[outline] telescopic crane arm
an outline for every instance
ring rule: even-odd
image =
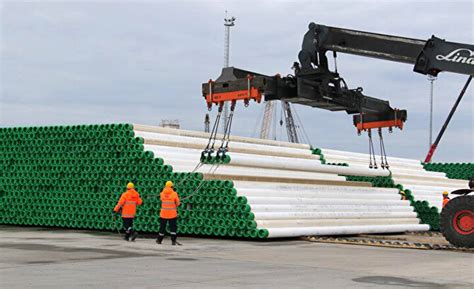
[[[327,51],[332,51],[376,58],[386,60],[405,63],[414,65],[413,70],[418,73],[436,75],[442,71],[471,75],[474,75],[474,45],[451,42],[432,36],[428,41],[415,39],[353,30],[326,26],[312,23],[309,28],[310,31],[314,29],[314,33],[305,37],[312,38],[318,53],[323,54]],[[309,39],[303,43],[302,51],[310,51],[315,49],[309,45],[304,47],[305,43],[310,43]]]

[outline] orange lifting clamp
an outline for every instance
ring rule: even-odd
[[[353,116],[353,122],[359,135],[362,131],[367,131],[373,129],[389,128],[389,132],[392,132],[393,128],[398,128],[401,130],[403,129],[403,125],[407,118],[407,114],[406,110],[402,110],[394,109],[393,112],[390,112],[382,114],[370,114],[362,113]]]
[[[369,168],[377,169],[378,167],[375,155],[375,151],[372,138],[372,129],[377,129],[380,141],[380,154],[381,160],[380,164],[382,169],[389,169],[389,166],[386,154],[382,132],[382,128],[388,127],[390,134],[395,126],[396,127],[403,130],[403,125],[407,118],[407,114],[406,110],[390,109],[391,110],[381,113],[375,114],[365,113],[361,113],[353,116],[353,122],[359,135],[364,131],[367,131],[369,140]]]
[[[242,100],[247,108],[251,100],[253,100],[260,104],[265,89],[268,77],[261,75],[251,73],[251,72],[231,67],[223,68],[221,74],[216,81],[210,80],[206,83],[202,83],[202,94],[206,101],[208,109],[211,110],[214,104],[218,106],[218,111],[207,146],[201,153],[201,161],[206,160],[212,160],[214,152],[216,154],[215,158],[219,160],[225,160],[229,145],[231,129],[237,101]],[[217,134],[221,120],[224,103],[231,102],[229,115],[224,115],[224,131],[220,147],[216,150],[215,145]]]
[[[251,99],[259,103],[260,103],[262,99],[262,94],[260,90],[253,85],[254,76],[247,74],[246,88],[242,89],[243,85],[239,85],[234,91],[231,86],[234,84],[227,82],[216,82],[211,79],[208,82],[208,89],[205,97],[209,111],[211,109],[213,104],[219,105],[225,102],[230,101],[235,102],[239,100],[243,100],[246,107],[249,105]]]

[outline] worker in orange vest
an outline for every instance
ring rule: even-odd
[[[167,223],[169,222],[172,245],[177,245],[177,208],[180,204],[180,200],[178,194],[174,190],[172,181],[167,181],[164,188],[160,194],[161,205],[160,218],[160,228],[158,237],[156,241],[159,244],[161,244],[163,240]]]
[[[136,191],[133,183],[129,182],[127,185],[127,191],[122,194],[118,202],[113,211],[116,213],[122,208],[122,213],[123,225],[125,229],[125,233],[124,240],[129,241],[129,240],[134,241],[138,234],[133,228],[133,223],[136,213],[136,206],[142,204],[142,200],[138,192]]]
[[[451,199],[448,196],[449,193],[446,191],[445,191],[441,194],[443,195],[443,199],[442,208],[444,208],[449,201]]]
[[[401,197],[401,200],[407,200],[406,194],[404,190],[400,190],[399,193]]]

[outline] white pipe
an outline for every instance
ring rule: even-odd
[[[155,145],[144,145],[144,149],[153,152],[157,157],[162,157],[162,155],[169,155],[174,157],[179,156],[184,156],[192,158],[195,160],[199,160],[202,150],[185,148],[165,146]],[[276,156],[260,155],[256,156],[256,155],[240,153],[233,153],[229,154],[232,159],[232,163],[234,158],[258,158],[259,160],[263,160],[267,162],[271,161],[290,162],[303,161],[307,163],[311,164],[315,163],[320,165],[319,156],[314,155],[314,160],[305,158],[304,159],[298,158],[280,157]],[[369,170],[363,166],[362,169]]]
[[[303,219],[281,220],[256,220],[257,227],[270,229],[268,228],[301,227],[309,227],[340,226],[347,225],[345,226],[366,225],[392,225],[399,224],[397,225],[408,224],[419,224],[419,220],[416,218],[395,218],[391,219]]]
[[[442,194],[441,192],[433,193],[435,192],[418,191],[412,191],[412,195],[413,194],[417,196],[429,197],[436,198],[442,198]]]
[[[416,218],[417,214],[414,212],[391,212],[379,211],[377,212],[253,212],[255,216],[255,219],[264,220],[275,220],[304,219],[353,219],[357,218],[361,219],[374,218],[409,218],[411,217]]]
[[[274,169],[277,168],[282,170],[305,171],[327,173],[343,175],[372,176],[389,176],[390,172],[387,170],[372,170],[365,167],[356,166],[350,167],[340,166],[324,165],[317,161],[289,158],[275,157],[247,156],[230,154],[231,160],[230,165],[244,166],[257,168],[270,168]]]
[[[426,174],[406,173],[401,173],[397,171],[393,170],[392,174],[392,178],[395,179],[395,178],[400,179],[410,180],[417,181],[434,182],[450,180],[447,177],[435,175]]]
[[[332,199],[336,198],[353,199],[358,199],[358,200],[366,198],[353,193],[344,193],[322,192],[318,192],[300,191],[290,194],[296,198],[311,198]],[[237,188],[237,195],[241,196],[252,197],[266,197],[270,196],[275,197],[287,197],[289,193],[281,192],[268,192],[260,190],[245,190]],[[370,196],[371,199],[384,200],[400,200],[400,196],[393,194],[375,194]]]
[[[321,198],[335,198],[335,197],[364,200],[369,199],[377,199],[400,200],[400,195],[398,194],[378,192],[371,192],[370,187],[366,187],[367,191],[361,194],[356,192],[344,191],[318,190],[317,188],[313,190],[301,190],[295,189],[291,191],[279,190],[271,191],[271,190],[256,188],[243,188],[233,185],[237,190],[239,195],[248,196],[252,196],[259,197],[257,196],[270,197],[279,197],[296,198],[300,197]]]
[[[290,205],[268,205],[252,205],[251,208],[253,213],[262,212],[369,212],[373,211],[396,212],[412,212],[414,209],[410,206],[403,206],[381,205],[372,205],[374,206],[366,205],[308,205],[304,204]]]
[[[230,166],[221,165],[203,164],[196,172],[204,173],[208,174],[214,172],[214,168],[216,173],[229,175],[257,177],[285,178],[292,178],[302,180],[334,180],[344,182],[346,181],[344,177],[333,174],[306,172],[300,172],[288,170],[267,169]],[[193,162],[189,160],[169,160],[167,163],[171,164],[175,169],[175,171],[192,171],[198,162]]]
[[[351,156],[339,155],[325,154],[323,153],[325,159],[329,162],[344,162],[364,164],[368,164],[369,160],[369,155],[362,157]],[[416,168],[422,168],[421,164],[412,163],[408,162],[409,163],[405,163],[402,161],[392,160],[388,159],[388,161],[391,166],[400,165],[400,166],[405,165],[405,167]],[[379,159],[381,158],[376,156],[376,161],[381,160]]]
[[[200,138],[209,139],[210,133],[177,129],[166,128],[146,125],[137,124],[133,124],[134,132],[150,132],[167,134]],[[297,148],[310,150],[309,144],[292,143],[280,141],[261,139],[252,138],[232,135],[231,134],[230,139],[231,142],[238,142],[269,145],[273,146],[282,147]],[[218,133],[216,139],[222,139],[223,135]]]
[[[429,186],[425,185],[409,184],[404,186],[404,189],[406,186],[406,188],[411,190],[414,191],[420,190],[436,192],[440,192],[446,191],[450,192],[454,190],[459,189],[467,188],[467,182],[464,187],[459,187],[443,186],[444,187],[436,186]]]
[[[161,153],[180,154],[197,156],[198,160],[202,151],[203,150],[189,148],[175,147],[171,146],[159,145],[144,144],[144,150],[147,151],[152,151],[154,152],[156,156],[161,157],[160,155]]]
[[[362,153],[349,152],[330,149],[322,148],[321,150],[324,156],[328,155],[328,156],[332,155],[337,156],[361,158],[361,159],[369,157],[368,156],[368,154]],[[416,164],[421,165],[421,162],[418,160],[394,157],[387,157],[388,161],[391,162],[389,161],[401,162],[409,164]],[[380,158],[379,154],[375,156],[378,157],[379,160]]]
[[[395,168],[397,167],[393,168],[392,173],[406,174],[422,176],[435,176],[439,178],[443,178],[445,179],[447,178],[445,173],[439,172],[431,172],[429,171],[416,169],[416,170],[412,169],[400,168]]]
[[[421,200],[419,199],[428,200],[439,202],[442,202],[443,199],[441,195],[437,196],[431,195],[425,195],[415,194],[414,196],[415,200]]]
[[[311,156],[312,155],[310,150],[293,148],[283,147],[278,147],[266,145],[234,142],[229,143],[229,151],[233,152],[233,149],[239,149],[257,151],[266,152],[283,153],[296,156],[301,155]],[[145,132],[138,131],[134,134],[147,140],[155,140],[168,141],[185,144],[189,144],[190,143],[200,145],[203,149],[207,146],[208,142],[206,139],[192,137],[180,136],[166,134]],[[220,147],[220,141],[216,141],[216,148]]]
[[[442,178],[446,178],[446,174],[442,172],[439,172],[427,171],[422,168],[413,168],[405,166],[391,166],[391,168],[394,172],[402,174],[422,175],[437,176]]]
[[[359,195],[359,197],[363,197],[367,193],[373,194],[378,193],[384,193],[394,195],[398,194],[398,189],[392,188],[365,187],[349,186],[322,185],[304,184],[291,184],[279,182],[265,182],[243,181],[234,181],[234,186],[243,189],[252,189],[265,190],[270,192],[273,191],[281,191],[294,193],[292,192],[297,191],[329,191],[338,193],[341,192],[351,193]]]
[[[450,180],[449,179],[429,180],[424,180],[420,179],[414,180],[413,179],[401,178],[398,177],[393,179],[395,183],[403,184],[404,186],[415,185],[437,186],[442,187],[446,186],[447,187],[454,187],[465,188],[466,186],[466,182],[462,182]]]
[[[443,198],[443,197],[441,193],[435,194],[430,194],[420,193],[412,192],[412,193],[417,201],[418,199],[422,198],[434,200],[438,200],[436,201],[442,202]]]
[[[437,196],[441,196],[440,190],[439,189],[435,191],[431,190],[417,189],[408,188],[413,192],[411,193],[416,193],[418,195],[428,195]]]
[[[346,163],[350,166],[358,165],[359,166],[364,166],[368,167],[369,162],[369,158],[361,160],[355,160],[351,158],[334,158],[324,156],[327,163]],[[419,172],[423,172],[423,170],[419,167],[414,167],[407,165],[401,166],[404,164],[397,164],[391,163],[389,162],[391,171],[396,171],[397,169],[402,167],[405,170],[414,170]],[[385,170],[381,168],[379,163],[378,170]]]
[[[268,238],[291,237],[319,235],[342,235],[382,233],[388,233],[412,231],[429,231],[429,225],[419,224],[406,224],[404,225],[387,225],[347,226],[313,227],[287,228],[272,228],[268,229],[269,234]]]
[[[466,187],[468,186],[464,183],[453,183],[449,182],[445,183],[441,181],[439,182],[426,182],[417,180],[417,181],[410,180],[404,179],[398,179],[393,181],[397,182],[395,183],[403,184],[403,187],[407,187],[408,188],[416,186],[420,186],[433,187],[433,191],[451,191],[468,188]]]
[[[358,199],[336,198],[337,196],[332,196],[335,198],[311,198],[289,197],[279,197],[267,196],[263,197],[253,196],[246,196],[247,201],[251,206],[259,204],[266,204],[270,205],[277,204],[302,204],[335,205],[382,205],[405,206],[410,206],[410,203],[407,201],[391,199],[374,199],[370,198]]]
[[[400,176],[417,177],[428,177],[440,179],[448,179],[444,173],[431,172],[419,170],[414,170],[404,169],[393,167],[392,169],[391,167],[392,175]]]
[[[415,181],[419,182],[422,183],[430,183],[437,184],[435,183],[448,184],[454,184],[455,186],[462,185],[466,185],[467,182],[466,182],[462,180],[450,179],[444,176],[434,176],[431,178],[426,178],[426,175],[417,175],[419,176],[415,176]],[[398,179],[405,180],[411,182],[413,182],[414,180],[413,176],[399,174],[395,171],[393,177]]]

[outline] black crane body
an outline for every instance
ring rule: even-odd
[[[210,81],[202,85],[202,92],[210,109],[214,103],[221,106],[222,102],[243,100],[247,106],[250,100],[260,102],[263,95],[266,100],[280,100],[325,109],[331,111],[343,111],[353,115],[353,122],[359,132],[372,129],[390,128],[397,127],[401,129],[407,118],[407,110],[392,108],[388,101],[365,95],[361,87],[350,89],[336,70],[332,72],[328,66],[327,52],[331,51],[336,62],[337,53],[344,53],[410,64],[415,72],[436,76],[443,71],[474,76],[474,45],[449,42],[434,36],[427,40],[423,40],[340,28],[310,23],[308,29],[303,38],[302,48],[298,55],[299,62],[293,64],[294,74],[283,77],[279,75],[269,76],[232,67],[224,68],[220,76],[214,81]],[[439,136],[430,151],[430,158],[441,137]],[[444,126],[449,122],[449,117]]]

